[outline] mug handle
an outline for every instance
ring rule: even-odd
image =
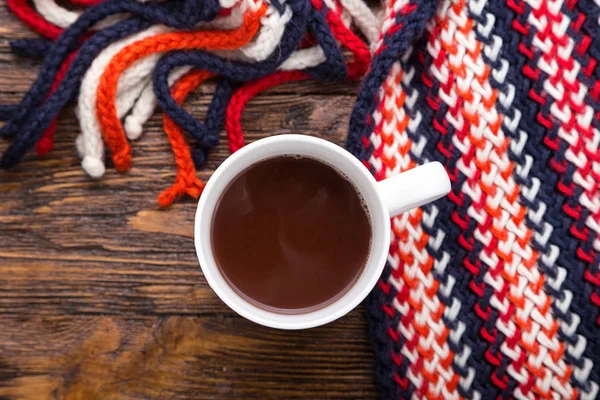
[[[392,177],[376,183],[376,189],[379,195],[384,200],[391,218],[404,212],[436,200],[448,194],[451,189],[451,185],[449,177],[445,169],[441,163],[436,161],[412,169]]]

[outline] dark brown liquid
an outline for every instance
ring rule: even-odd
[[[212,224],[212,244],[217,264],[232,288],[246,299],[260,307],[280,312],[297,312],[323,307],[346,291],[358,278],[368,257],[372,232],[369,217],[362,204],[362,199],[350,182],[331,167],[313,159],[288,156],[283,156],[265,160],[255,164],[235,178],[220,199]]]

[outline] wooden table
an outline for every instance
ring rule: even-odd
[[[377,398],[364,307],[359,307],[341,320],[311,331],[289,332],[263,328],[236,315],[210,290],[197,263],[192,235],[196,202],[188,198],[163,211],[157,204],[157,195],[174,180],[174,161],[158,116],[153,117],[143,138],[133,144],[133,168],[123,175],[110,168],[102,180],[92,180],[81,170],[74,146],[78,128],[72,107],[61,113],[54,151],[41,160],[31,152],[19,166],[0,176],[0,399],[166,399],[173,398],[234,399],[257,398],[348,399]],[[298,133],[320,136],[343,145],[349,115],[359,86],[310,82],[284,85],[252,100],[242,118],[248,141],[275,134]],[[19,102],[40,69],[37,61],[17,58],[9,52],[7,40],[34,36],[8,13],[4,1],[0,6],[0,104]],[[186,105],[199,117],[204,114],[215,84],[207,84],[195,92]],[[199,175],[204,181],[229,154],[224,139]],[[0,139],[0,152],[8,143]]]

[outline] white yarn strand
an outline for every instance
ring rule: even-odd
[[[150,82],[140,95],[132,109],[131,114],[125,118],[124,129],[127,137],[131,140],[137,140],[142,134],[144,125],[151,117],[157,105],[157,100],[154,93],[152,82]],[[156,53],[134,62],[134,64],[124,71],[119,81],[127,82],[132,78],[143,76],[149,77],[154,69],[156,64],[162,55],[162,53]],[[244,17],[244,13],[247,8],[248,4],[245,0],[239,6],[232,9],[231,14],[225,17],[220,17],[209,23],[203,23],[198,26],[205,28],[234,29],[242,25]],[[191,69],[187,67],[181,67],[172,72],[168,79],[170,88],[178,78],[182,76]]]
[[[151,81],[150,77],[143,78],[145,79],[140,79],[137,84],[132,86],[126,91],[116,97],[115,106],[117,113],[118,118],[121,119],[133,108],[137,100]]]
[[[286,26],[292,16],[292,9],[287,5],[282,15],[271,5],[261,20],[262,27],[253,41],[234,51],[214,51],[213,53],[237,60],[260,62],[267,58],[274,52],[280,41]],[[157,104],[152,83],[142,93],[133,108],[131,113],[125,120],[124,128],[128,139],[135,140],[143,134],[143,126],[152,116]],[[243,17],[247,7],[247,2],[242,2],[239,7],[234,8],[229,17],[223,17],[211,24],[222,29],[226,27],[230,29],[239,27],[243,22]],[[155,59],[150,57],[138,61],[139,65],[130,67],[138,69],[133,75],[141,74],[140,69],[145,68],[151,71],[160,56]],[[181,69],[169,76],[169,87],[178,79],[190,69],[185,70]]]
[[[80,15],[79,12],[69,10],[60,6],[53,0],[33,0],[36,9],[42,17],[51,23],[61,28],[66,28],[75,22]]]
[[[96,92],[100,78],[112,58],[122,49],[133,42],[168,31],[165,26],[154,27],[108,47],[94,61],[83,80],[77,109],[82,132],[76,140],[78,151],[82,159],[82,167],[91,177],[99,178],[106,172],[103,160],[104,150],[101,132],[96,114]],[[152,115],[157,103],[150,76],[163,53],[155,53],[137,61],[123,72],[119,79],[117,90],[116,106],[119,119],[123,117],[131,109],[131,114],[125,118],[124,129],[127,137],[132,140],[139,138],[143,131],[143,126]],[[214,52],[224,54],[231,59],[259,62],[265,59],[274,52],[279,44],[287,23],[291,20],[292,12],[290,7],[286,6],[282,15],[272,4],[261,20],[263,25],[254,40],[241,48],[233,51]],[[294,52],[280,68],[284,70],[302,69],[317,65],[325,61],[325,54],[319,45],[315,47]],[[235,29],[243,23],[245,11],[250,7],[255,10],[258,4],[252,0],[244,0],[231,10],[230,16],[216,18],[213,22],[198,24],[203,28]],[[170,87],[191,68],[183,67],[173,71],[168,80]],[[53,0],[35,0],[48,10],[54,6],[60,8]],[[230,3],[225,0],[220,0],[221,5],[231,7],[235,2]]]
[[[265,14],[261,19],[261,28],[254,39],[249,43],[234,51],[218,51],[213,53],[225,56],[232,59],[249,62],[249,61],[258,62],[263,61],[271,55],[276,49],[280,42],[288,22],[291,20],[293,13],[290,7],[286,6],[283,15],[274,7],[270,6]]]
[[[157,105],[157,100],[154,93],[152,81],[150,80],[149,84],[145,87],[134,106],[130,115],[125,118],[124,129],[127,137],[131,140],[137,140],[142,134],[144,125],[151,117]],[[181,77],[191,70],[191,67],[183,66],[185,67],[179,67],[172,71],[168,78],[169,88]]]
[[[381,30],[381,19],[376,17],[375,15],[366,3],[361,0],[339,0],[342,6],[351,16],[354,23],[366,37],[370,45],[373,46],[378,41]]]
[[[161,33],[167,29],[163,26],[154,26],[117,43],[113,43],[100,53],[93,62],[84,77],[81,86],[78,101],[77,112],[80,123],[81,133],[77,138],[76,143],[77,149],[79,154],[82,159],[82,167],[88,175],[94,178],[99,178],[105,174],[105,168],[103,160],[104,154],[104,147],[100,128],[96,113],[96,93],[100,79],[111,59],[124,47],[141,39]]]

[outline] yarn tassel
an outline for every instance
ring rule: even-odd
[[[255,13],[248,13],[242,26],[234,31],[201,31],[197,33],[169,33],[143,40],[125,48],[114,57],[102,76],[98,87],[96,108],[101,129],[105,140],[112,154],[112,158],[116,169],[120,171],[125,171],[130,168],[131,159],[130,148],[121,124],[116,114],[114,103],[118,78],[123,71],[138,59],[159,51],[170,50],[178,50],[199,48],[212,49],[231,49],[239,47],[249,41],[256,33],[260,27],[259,19],[266,11],[265,6]]]
[[[157,103],[164,109],[164,127],[172,147],[178,168],[175,183],[161,194],[158,202],[165,207],[183,195],[198,197],[204,184],[196,179],[194,166],[203,165],[209,151],[219,142],[219,130],[225,119],[232,151],[244,144],[239,118],[245,104],[257,93],[287,81],[311,79],[328,80],[357,79],[365,73],[370,57],[368,46],[349,29],[362,7],[346,0],[349,10],[337,0],[301,0],[273,1],[267,6],[260,1],[176,0],[167,4],[138,3],[128,0],[107,1],[77,0],[72,3],[86,8],[82,11],[67,11],[54,0],[34,0],[35,10],[21,0],[10,0],[11,9],[56,43],[26,40],[10,43],[14,52],[23,56],[44,57],[42,71],[18,107],[6,106],[0,108],[0,116],[7,120],[0,133],[16,137],[0,160],[0,167],[12,166],[21,159],[29,146],[35,142],[38,155],[46,155],[52,147],[57,115],[71,97],[79,91],[77,112],[82,132],[76,139],[78,152],[82,158],[82,167],[91,177],[100,178],[105,172],[103,139],[107,143],[117,169],[123,171],[130,167],[131,151],[127,139],[138,140]],[[214,74],[222,76],[203,122],[197,120],[181,107],[186,95]],[[357,26],[368,33],[364,20],[374,19],[370,10]],[[184,130],[196,140],[193,149],[185,143]],[[340,46],[349,49],[352,58],[346,65]],[[233,91],[239,81],[248,82],[232,97]],[[123,12],[134,15],[123,21]],[[176,29],[190,30],[195,26],[198,31],[172,31]]]
[[[159,205],[163,207],[169,206],[178,198],[185,194],[195,198],[199,197],[204,187],[204,183],[197,178],[189,146],[187,145],[183,131],[167,114],[163,114],[163,126],[172,148],[174,154],[177,167],[177,173],[174,184],[159,195],[158,200]],[[172,92],[172,96],[179,104],[183,103],[185,99],[192,90],[207,79],[214,75],[208,71],[194,70],[189,72],[179,79],[173,87]]]

